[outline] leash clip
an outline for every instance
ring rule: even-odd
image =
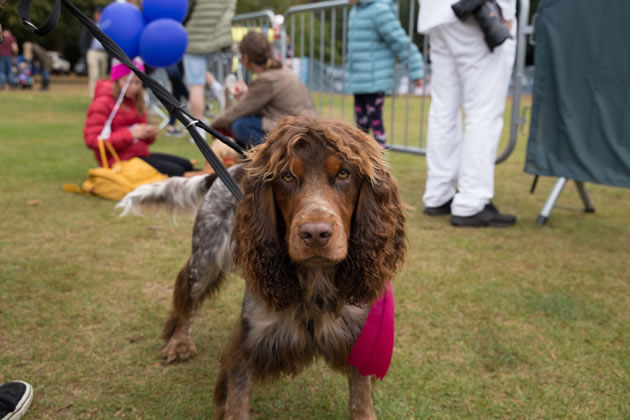
[[[193,120],[188,124],[186,125],[186,129],[188,129],[192,126],[194,126],[200,122],[199,120]]]
[[[24,26],[32,32],[34,32],[38,30],[38,27],[28,20],[24,19],[22,21]]]

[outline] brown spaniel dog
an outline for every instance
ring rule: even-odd
[[[186,178],[173,178],[157,184],[146,185],[127,195],[119,205],[124,214],[151,205],[196,208],[201,197],[205,196],[197,211],[193,234],[193,253],[176,278],[172,312],[164,330],[165,346],[161,355],[169,362],[186,359],[197,353],[191,337],[192,317],[204,299],[218,290],[228,271],[238,267],[246,283],[240,319],[222,357],[214,397],[219,418],[248,418],[251,387],[255,381],[275,378],[282,374],[297,374],[317,357],[323,357],[330,366],[349,375],[351,418],[375,418],[372,401],[371,378],[362,376],[346,361],[368,315],[372,301],[383,295],[388,280],[393,277],[405,254],[404,220],[397,185],[384,161],[381,149],[372,138],[346,123],[300,116],[284,118],[269,134],[264,144],[250,152],[247,163],[229,169],[241,186],[245,197],[238,203],[220,180],[214,183],[215,175]]]

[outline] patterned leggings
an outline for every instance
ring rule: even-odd
[[[374,137],[379,144],[384,147],[386,143],[386,136],[382,118],[382,111],[384,100],[384,92],[377,92],[379,93],[363,94],[355,94],[354,96],[355,116],[356,122],[360,129],[369,134],[370,127],[372,129]]]

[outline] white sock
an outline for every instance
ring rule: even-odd
[[[217,81],[216,80],[211,84],[210,88],[212,92],[215,97],[219,97],[221,92],[222,88],[221,84]]]
[[[206,141],[206,131],[198,127],[195,127],[195,130],[200,134],[204,141]],[[192,144],[196,144],[195,141],[191,135],[189,138],[189,142]]]
[[[215,80],[211,85],[210,88],[212,92],[214,97],[218,100],[222,111],[225,109],[225,98],[222,91],[223,87],[222,86],[219,82]]]
[[[206,139],[206,131],[203,129],[199,127],[194,127],[204,140]]]

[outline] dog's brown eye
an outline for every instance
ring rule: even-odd
[[[283,181],[287,182],[288,183],[293,182],[295,178],[294,177],[290,172],[284,172],[281,177]]]
[[[350,173],[350,172],[344,169],[342,169],[338,172],[337,177],[341,179],[345,179],[349,177]]]

